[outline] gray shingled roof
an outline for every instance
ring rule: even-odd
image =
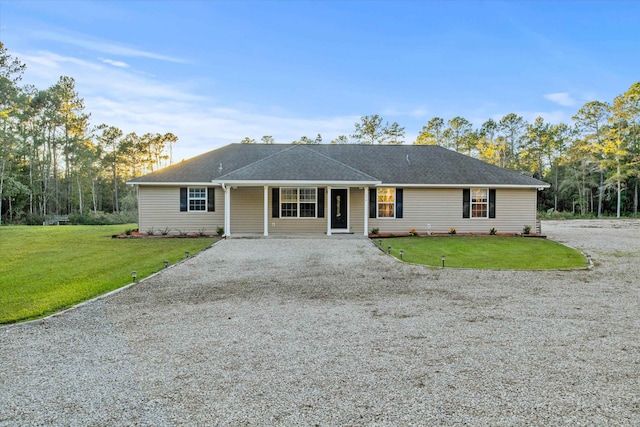
[[[144,176],[131,180],[132,184],[246,181],[321,181],[344,182],[379,182],[383,184],[445,185],[484,185],[548,187],[544,182],[464,155],[438,146],[344,145],[299,145],[231,144]]]
[[[301,145],[292,145],[277,153],[222,176],[216,180],[223,182],[230,181],[294,181],[298,180],[313,181],[372,182],[378,181],[375,177],[371,176],[305,146]]]

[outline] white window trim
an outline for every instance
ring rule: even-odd
[[[490,201],[489,199],[490,195],[489,188],[470,188],[470,203],[469,210],[470,208],[469,217],[471,219],[489,219],[489,207]],[[474,190],[484,190],[486,197],[486,202],[474,202],[473,194]],[[487,215],[483,216],[473,216],[473,209],[474,205],[485,205],[486,207],[485,211]]]
[[[193,186],[195,187],[187,187],[187,212],[204,213],[208,211],[208,187]],[[191,209],[191,200],[203,200],[203,198],[197,197],[199,198],[191,198],[191,189],[204,189],[204,205],[204,209],[200,210],[195,209]]]
[[[397,207],[396,208],[397,196],[397,188],[395,187],[377,187],[376,192],[376,219],[386,220],[395,219],[396,219]],[[386,189],[388,188],[392,188],[393,190],[393,209],[394,215],[392,216],[382,216],[384,217],[379,216],[379,207],[380,203],[378,197],[378,190],[382,189]],[[390,204],[392,203],[384,202],[381,204]]]
[[[303,219],[301,220],[310,219],[318,219],[318,187],[278,187],[279,195],[279,215],[280,219],[294,219]],[[283,202],[281,189],[297,189],[297,216],[283,216],[282,205],[285,203],[294,203],[292,202]],[[300,216],[301,210],[300,205],[308,202],[300,202],[300,190],[304,188],[305,189],[313,189],[315,192],[315,202],[312,203],[315,205],[314,216]]]

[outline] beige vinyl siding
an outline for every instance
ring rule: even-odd
[[[356,188],[351,187],[350,192],[350,202],[349,206],[350,224],[350,232],[360,234],[364,233],[364,189]]]
[[[219,186],[215,188],[215,212],[180,212],[180,186],[173,187],[161,186],[146,186],[139,186],[138,192],[139,198],[139,231],[145,232],[153,231],[158,234],[166,229],[172,234],[176,234],[180,231],[193,232],[198,232],[204,229],[205,233],[216,233],[217,228],[224,226],[224,194]]]
[[[452,226],[459,232],[489,233],[490,228],[496,228],[499,233],[516,233],[522,231],[524,225],[535,226],[537,193],[536,189],[496,189],[496,218],[462,218],[462,189],[435,189],[403,188],[403,218],[399,219],[375,218],[369,218],[369,228],[379,228],[381,233],[408,233],[412,228],[421,233],[431,232],[438,233],[447,233]]]
[[[268,214],[269,228],[269,234],[288,233],[314,233],[318,234],[322,233],[326,233],[327,227],[326,209],[328,205],[328,195],[325,188],[325,218],[272,218],[272,187],[269,187],[268,198],[269,196],[269,210]]]
[[[238,233],[263,233],[263,213],[264,209],[263,202],[263,187],[239,187],[231,190],[230,199],[231,197],[230,220],[231,234]]]

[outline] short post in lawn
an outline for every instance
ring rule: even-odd
[[[446,259],[445,255],[442,255],[441,257],[442,265],[443,270],[445,267],[445,259]]]
[[[137,274],[137,270],[136,272],[135,270],[131,272],[131,274],[133,282],[136,282]]]

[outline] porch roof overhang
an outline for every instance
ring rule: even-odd
[[[535,188],[540,190],[551,187],[546,183],[542,184],[530,184],[525,185],[519,184],[493,184],[489,183],[449,184],[435,184],[413,183],[385,183],[381,186],[387,187],[410,188],[486,188],[519,189]]]

